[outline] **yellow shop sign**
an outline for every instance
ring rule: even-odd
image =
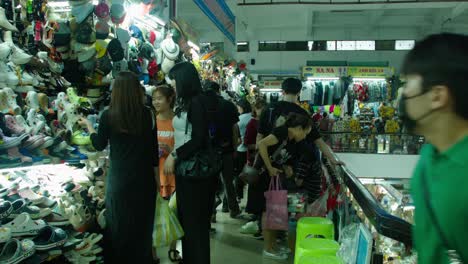
[[[307,67],[303,67],[303,77],[307,78],[308,77],[335,77],[346,76],[347,74],[347,68],[345,67],[338,67],[318,66],[305,66]]]
[[[393,75],[394,73],[394,69],[390,67],[348,67],[347,72],[347,74],[353,77],[388,77]]]

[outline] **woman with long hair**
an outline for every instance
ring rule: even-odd
[[[105,259],[106,263],[152,263],[152,239],[156,193],[157,169],[159,160],[156,123],[151,110],[144,106],[144,92],[136,75],[130,72],[120,72],[114,80],[110,106],[108,110],[103,111],[100,121],[98,132],[94,130],[92,124],[82,117],[78,123],[88,129],[91,135],[92,144],[96,150],[102,151],[110,144],[110,171],[106,181],[106,208]]]
[[[164,172],[168,174],[174,173],[176,162],[186,160],[201,150],[207,148],[210,143],[209,136],[209,121],[210,110],[217,106],[217,98],[203,95],[199,74],[191,63],[184,62],[175,65],[168,75],[173,85],[176,89],[177,99],[176,114],[173,120],[173,125],[175,132],[175,147],[166,160]],[[215,177],[193,180],[176,173],[176,182],[177,190],[176,194],[179,219],[185,233],[182,242],[182,252],[184,264],[210,264],[210,241],[209,236],[210,222],[214,201],[214,191]]]

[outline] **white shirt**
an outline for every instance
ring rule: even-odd
[[[185,131],[186,129],[187,116],[187,112],[181,112],[180,117],[176,115],[173,119],[174,136],[175,144],[174,149],[177,149],[186,143],[191,139],[192,130],[192,126],[189,122],[187,132]]]
[[[239,127],[241,139],[242,139],[242,143],[238,146],[237,151],[240,152],[247,152],[248,148],[245,144],[244,146],[244,140],[246,129],[246,128],[252,117],[251,113],[244,113],[246,114],[241,114],[239,117],[238,127]]]

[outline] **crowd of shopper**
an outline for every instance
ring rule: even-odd
[[[106,263],[151,263],[158,262],[151,235],[153,230],[156,193],[167,200],[176,195],[178,219],[185,233],[182,239],[182,252],[177,252],[175,240],[170,246],[170,260],[192,264],[210,264],[210,221],[216,222],[216,208],[223,201],[223,211],[228,212],[232,218],[239,218],[242,214],[239,203],[244,194],[246,181],[239,175],[246,164],[261,168],[256,184],[248,184],[246,213],[252,216],[248,226],[258,226],[255,237],[264,239],[264,257],[280,260],[287,259],[288,250],[277,246],[278,232],[265,227],[266,192],[272,177],[279,176],[284,186],[301,188],[307,193],[308,203],[314,202],[323,190],[324,167],[331,175],[335,166],[344,164],[337,160],[319,132],[328,131],[330,121],[326,118],[316,127],[309,113],[300,107],[297,100],[302,87],[301,81],[291,77],[282,83],[283,100],[269,105],[259,97],[252,102],[245,100],[227,100],[221,96],[221,88],[217,83],[206,81],[202,82],[196,69],[191,63],[185,62],[176,65],[170,72],[168,84],[151,90],[152,103],[150,107],[137,77],[129,72],[121,72],[114,81],[110,106],[102,115],[98,131],[84,118],[79,123],[90,131],[93,145],[98,151],[111,146],[106,205],[107,210]],[[464,87],[468,73],[466,66],[468,40],[464,36],[444,34],[433,36],[418,44],[407,57],[403,70],[408,75],[408,84],[400,104],[400,111],[407,127],[427,137],[430,144],[422,152],[423,157],[413,178],[413,195],[417,207],[416,216],[415,241],[422,263],[446,263],[447,252],[459,259],[466,258],[466,252],[461,246],[466,236],[455,236],[460,230],[451,228],[457,226],[466,218],[466,211],[452,203],[453,199],[463,200],[464,192],[452,193],[467,180],[463,177],[466,173],[466,155],[467,113],[461,101],[467,95]],[[187,170],[205,173],[194,178]],[[214,164],[210,157],[219,158],[221,164]],[[450,174],[451,180],[440,175],[442,171]],[[333,191],[336,182],[331,180],[329,188]],[[446,71],[438,68],[442,63],[447,67]],[[192,161],[192,167],[180,167]],[[224,196],[216,201],[215,196],[220,193]],[[449,210],[451,214],[439,213]],[[447,217],[454,214],[459,217]],[[449,126],[457,129],[448,130]]]

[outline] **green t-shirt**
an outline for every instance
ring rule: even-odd
[[[430,201],[434,210],[439,223],[445,236],[449,241],[451,249],[456,249],[459,254],[463,257],[468,257],[468,230],[467,226],[468,216],[468,136],[443,153],[439,153],[435,147],[431,145],[425,145],[421,152],[421,157],[413,176],[411,183],[412,195],[415,205],[415,226],[413,231],[415,247],[418,253],[418,263],[431,264],[448,264],[449,262],[446,249],[430,215],[426,205],[422,182],[423,174],[426,179],[429,191]]]

